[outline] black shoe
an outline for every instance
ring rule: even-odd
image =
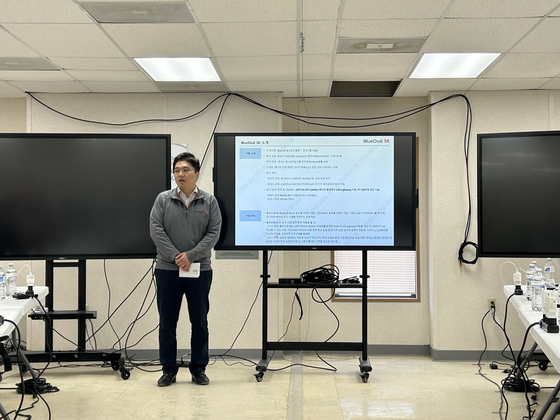
[[[168,373],[164,373],[159,379],[157,383],[159,387],[165,387],[171,385],[171,384],[176,382],[176,374]]]
[[[192,382],[194,382],[199,385],[208,385],[209,383],[209,379],[204,372],[200,372],[196,373],[193,373],[192,376]]]

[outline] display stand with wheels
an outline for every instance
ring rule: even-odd
[[[79,260],[75,262],[46,260],[46,269],[45,284],[50,291],[45,300],[46,313],[32,313],[28,316],[32,319],[45,321],[45,352],[27,352],[26,357],[31,362],[72,362],[76,363],[96,361],[109,362],[114,371],[119,371],[123,380],[130,379],[130,369],[126,368],[125,361],[120,352],[113,349],[107,350],[86,350],[86,320],[96,318],[96,311],[86,311],[86,260]],[[78,269],[78,283],[77,310],[54,310],[54,274],[55,268],[73,267]],[[53,323],[57,320],[68,320],[73,319],[78,321],[77,342],[78,348],[73,351],[66,351],[54,350],[53,343]]]
[[[256,367],[257,372],[254,376],[258,382],[262,381],[265,373],[268,369],[270,358],[267,351],[282,350],[282,351],[297,350],[332,351],[354,351],[361,352],[359,359],[360,377],[364,383],[368,382],[369,376],[372,369],[370,362],[367,355],[367,281],[368,277],[367,270],[367,250],[362,250],[362,267],[361,284],[330,284],[320,285],[301,283],[270,283],[268,271],[268,252],[263,249],[263,264],[261,276],[263,280],[262,335],[262,356],[260,361]],[[324,288],[356,288],[360,287],[362,290],[361,311],[362,315],[362,342],[274,342],[268,341],[268,290],[272,288],[278,289],[295,288],[303,289]]]

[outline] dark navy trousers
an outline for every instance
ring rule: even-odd
[[[191,326],[191,357],[189,369],[192,373],[204,372],[209,360],[208,347],[208,326],[207,317],[209,310],[209,295],[212,279],[212,271],[201,271],[199,278],[191,278],[179,277],[179,271],[155,269],[157,288],[157,300],[159,316],[159,354],[163,372],[176,374],[178,370],[177,361],[177,325],[183,298],[185,295]]]

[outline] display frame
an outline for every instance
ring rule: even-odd
[[[325,133],[215,133],[214,138],[214,166],[213,171],[214,193],[220,205],[223,220],[221,236],[215,248],[217,250],[320,250],[345,249],[398,250],[416,250],[416,224],[418,201],[416,149],[416,132],[371,132],[333,133]],[[395,193],[394,215],[397,221],[402,224],[395,232],[395,243],[391,245],[374,245],[370,243],[338,244],[278,244],[263,243],[245,244],[236,243],[235,234],[235,225],[240,223],[236,218],[235,208],[236,196],[236,172],[235,165],[236,153],[234,144],[235,138],[244,138],[246,137],[254,139],[273,138],[288,139],[292,137],[322,141],[328,137],[345,138],[350,137],[362,139],[372,137],[378,138],[389,137],[394,137],[396,146],[394,171],[395,183],[398,187],[398,193]]]
[[[166,134],[72,133],[0,133],[0,151],[4,157],[0,170],[1,181],[0,190],[0,239],[0,260],[50,260],[155,258],[156,248],[149,235],[149,213],[157,194],[171,187],[171,136]]]

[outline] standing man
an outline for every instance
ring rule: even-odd
[[[155,272],[157,287],[157,300],[159,316],[159,351],[163,374],[158,381],[158,386],[163,387],[175,383],[178,370],[177,361],[177,338],[176,331],[183,294],[186,298],[191,327],[191,361],[189,367],[193,382],[200,385],[207,385],[210,381],[204,372],[209,360],[208,349],[208,329],[207,316],[209,309],[209,295],[212,279],[212,270],[210,260],[211,250],[218,241],[222,220],[218,204],[214,196],[199,189],[196,183],[199,177],[200,164],[193,154],[185,152],[175,157],[173,164],[173,172],[177,187],[159,194],[154,203],[150,217],[150,235],[157,248],[157,259]],[[200,263],[200,273],[198,277],[183,277],[181,271],[189,272],[193,263]]]

